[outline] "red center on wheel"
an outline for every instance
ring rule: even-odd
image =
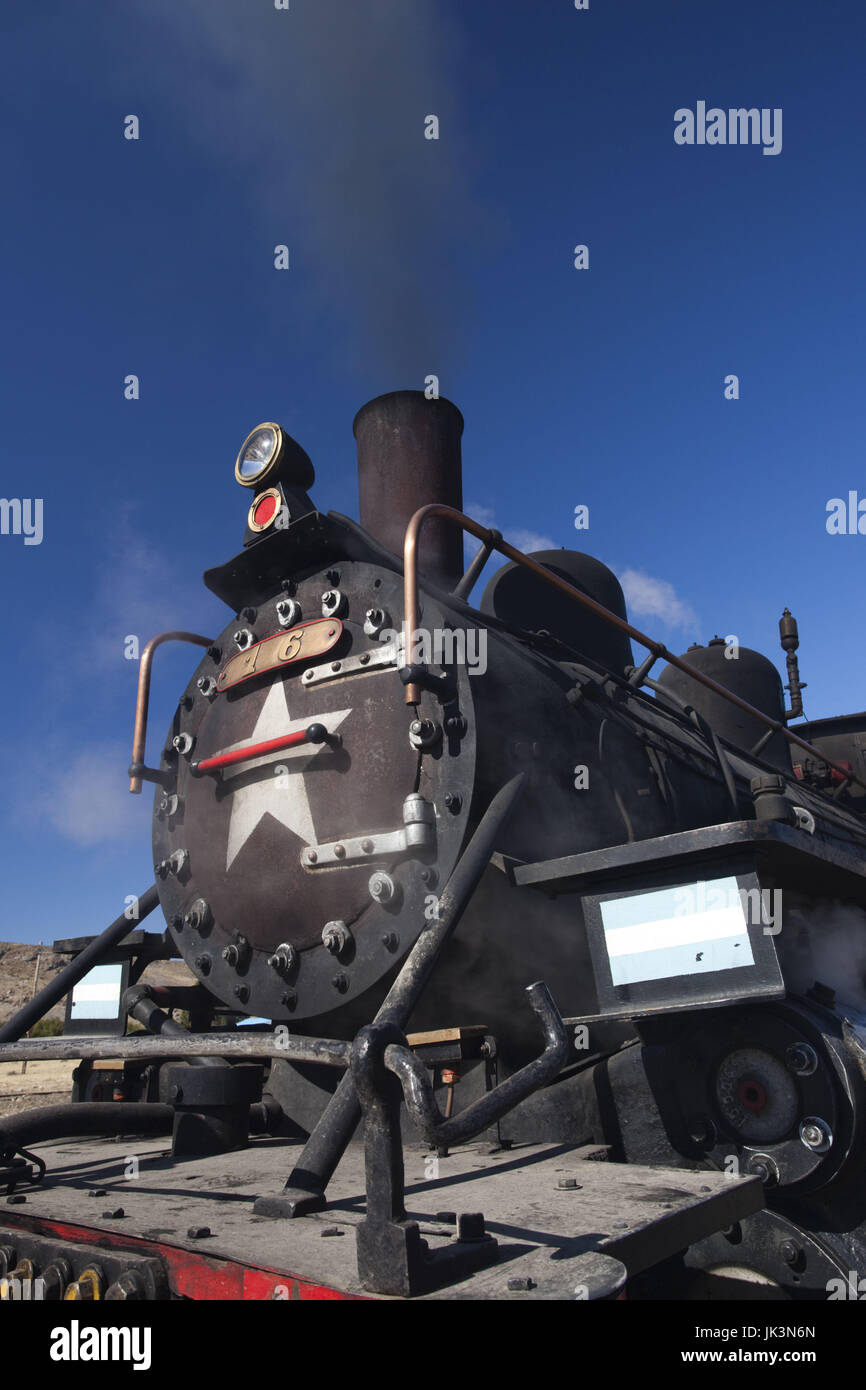
[[[760,1113],[767,1104],[767,1095],[765,1089],[761,1083],[753,1079],[744,1079],[738,1087],[738,1098],[743,1108],[753,1113]]]
[[[277,511],[277,499],[272,495],[265,495],[255,506],[253,515],[256,526],[267,526],[273,519]]]

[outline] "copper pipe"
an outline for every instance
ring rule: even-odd
[[[133,739],[132,765],[144,764],[152,662],[156,647],[168,641],[183,641],[205,647],[212,646],[212,639],[195,634],[179,631],[168,631],[157,636],[147,643],[140,658]],[[140,794],[142,789],[142,777],[132,775],[130,779],[129,792],[135,794]]]
[[[623,632],[651,652],[656,659],[663,659],[711,691],[732,703],[771,729],[782,733],[786,739],[817,758],[842,776],[844,782],[855,782],[866,790],[865,781],[829,758],[819,750],[786,727],[672,653],[661,643],[654,640],[540,564],[505,542],[496,530],[489,530],[456,509],[437,503],[419,509],[412,517],[406,531],[404,545],[404,635],[407,664],[411,664],[411,655],[418,619],[418,545],[421,530],[428,518],[435,515],[449,520],[535,575]],[[406,686],[406,704],[417,704],[420,699],[420,686],[413,682]]]

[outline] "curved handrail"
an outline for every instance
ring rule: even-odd
[[[143,768],[144,764],[151,675],[154,653],[158,646],[169,641],[183,641],[202,646],[206,648],[212,646],[212,639],[182,631],[169,631],[158,635],[147,643],[140,657],[133,740],[131,768]],[[131,771],[129,789],[131,794],[140,794],[142,790],[142,776]]]

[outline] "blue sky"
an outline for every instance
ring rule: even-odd
[[[594,0],[581,12],[568,0],[295,0],[282,12],[268,0],[7,0],[0,18],[6,214],[2,220],[4,498],[43,498],[43,543],[0,534],[0,561],[6,616],[0,710],[5,778],[1,939],[34,940],[98,930],[151,881],[150,798],[125,794],[136,674],[122,641],[177,626],[216,633],[229,617],[199,576],[240,549],[246,503],[231,474],[238,443],[260,419],[278,419],[314,458],[317,505],[357,514],[352,415],[368,397],[439,376],[441,391],[464,411],[464,497],[519,543],[575,544],[601,557],[625,579],[633,621],[677,650],[727,632],[779,659],[776,623],[785,604],[799,617],[807,715],[816,718],[863,707],[859,614],[865,537],[826,534],[827,500],[866,487],[864,474],[863,65],[866,13],[858,0],[731,0],[723,6],[668,0]],[[783,110],[783,150],[773,157],[754,146],[677,146],[673,112],[706,104]],[[180,647],[162,654],[152,699],[153,750],[196,657]],[[575,504],[590,506],[590,531],[574,533]],[[439,115],[440,140],[424,140],[424,116]],[[574,245],[589,246],[589,270],[573,269]],[[276,244],[290,247],[290,270],[274,270]],[[124,400],[124,377],[140,377],[140,400]],[[138,115],[140,139],[124,140],[124,117]],[[724,399],[727,374],[739,376],[740,399]]]

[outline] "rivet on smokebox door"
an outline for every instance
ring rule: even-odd
[[[332,978],[332,984],[335,989],[342,993],[346,992],[349,986],[349,979],[346,974],[341,972],[336,975]]]

